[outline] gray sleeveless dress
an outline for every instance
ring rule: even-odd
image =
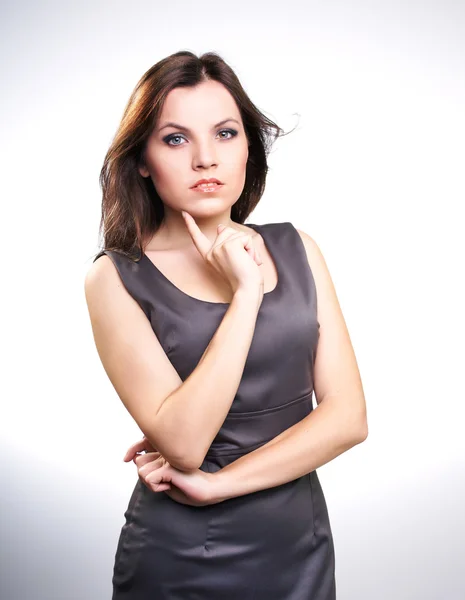
[[[334,545],[325,499],[316,470],[291,482],[207,506],[196,507],[176,502],[163,492],[153,493],[138,479],[127,508],[116,551],[113,574],[113,600],[334,600],[336,596]],[[290,222],[259,225],[245,224],[261,234],[278,270],[278,285],[264,296],[257,318],[255,331],[238,391],[227,417],[208,451],[201,469],[213,473],[264,444],[312,412],[313,368],[319,335],[316,288],[303,243],[297,231]],[[229,304],[199,300],[184,293],[165,277],[145,254],[137,263],[115,251],[101,251],[94,261],[106,252],[113,261],[125,286],[149,319],[154,332],[182,380],[193,371],[224,316]]]

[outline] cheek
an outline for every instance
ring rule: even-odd
[[[245,143],[244,145],[239,148],[235,147],[228,150],[221,158],[222,162],[230,165],[231,170],[238,171],[245,169],[248,159],[249,154],[248,147]]]
[[[248,144],[245,144],[244,149],[242,155],[242,168],[245,169],[246,167],[249,156],[249,148]]]
[[[237,158],[237,156],[232,166],[238,181],[242,181],[242,178],[245,178],[245,175],[248,158],[248,146]]]
[[[160,155],[157,160],[152,163],[150,168],[151,174],[157,186],[167,188],[175,186],[178,181],[179,183],[179,173],[180,169],[178,164]]]

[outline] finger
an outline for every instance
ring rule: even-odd
[[[256,259],[255,253],[255,249],[253,247],[251,248],[246,248],[246,250],[250,257],[255,261]]]
[[[243,238],[245,234],[232,228],[226,227],[217,237],[214,244],[214,248],[218,248],[224,244],[225,242]]]
[[[139,441],[131,445],[126,452],[125,459],[131,454],[142,451],[144,447],[144,443],[145,439],[144,438]]]
[[[231,227],[228,227],[223,224],[219,224],[217,227],[217,237],[215,241],[214,246],[219,246],[225,241],[231,238],[236,237],[240,237],[246,234]]]
[[[209,240],[202,232],[191,215],[185,211],[181,211],[187,228],[190,235],[194,244],[201,255],[205,258],[205,256],[209,250],[211,245]]]
[[[259,251],[255,248],[254,243],[252,239],[249,239],[244,242],[244,248],[252,260],[256,261],[256,264],[260,266],[262,262],[260,258],[257,258],[257,253]],[[239,232],[239,233],[234,230],[231,230],[235,232],[230,234],[223,240],[221,240],[221,236],[218,236],[217,240],[214,247],[218,248],[223,245],[227,241],[231,241],[237,238],[244,238],[245,233]]]
[[[165,482],[158,484],[158,485],[155,490],[153,486],[150,482],[148,482],[141,476],[139,476],[140,481],[152,492],[159,492],[169,490],[171,489],[171,483],[169,482]]]
[[[204,258],[207,259],[208,255],[212,254],[214,250],[217,250],[227,241],[242,237],[244,234],[230,227],[222,225],[218,226],[219,232],[213,244],[210,248],[207,254]]]
[[[252,240],[248,240],[244,246],[250,257],[254,260],[255,260],[255,253],[256,253],[254,245]]]
[[[138,470],[139,474],[142,474],[145,478],[149,473],[160,470],[159,469],[169,465],[160,457],[142,465],[138,465]]]
[[[137,466],[139,469],[145,465],[149,463],[151,463],[162,458],[159,452],[156,453],[150,453],[139,455],[135,457],[134,462]]]
[[[214,243],[215,247],[220,245],[231,238],[235,237],[239,237],[244,234],[241,233],[243,232],[239,232],[233,228],[221,225],[222,230],[218,232],[217,237]]]
[[[249,253],[249,254],[255,261],[259,266],[264,263],[263,262],[259,251],[255,246],[254,244],[253,237],[250,241],[246,243],[244,247]],[[252,251],[253,248],[253,253]]]
[[[156,493],[157,492],[165,491],[171,489],[171,485],[168,481],[167,483],[163,483],[158,485],[156,490],[155,491],[152,487],[148,488],[150,489]]]
[[[126,452],[126,453],[123,459],[126,463],[133,459],[137,452],[141,452],[144,448],[146,439],[144,438],[141,440],[131,445]]]
[[[258,265],[260,264],[260,260],[257,258],[258,250],[255,246],[252,238],[251,238],[245,243],[244,247],[246,251],[247,251],[249,255]]]
[[[157,486],[163,483],[171,483],[172,477],[170,469],[168,465],[166,468],[160,468],[152,471],[145,475],[144,476],[145,480],[150,484],[154,486]]]

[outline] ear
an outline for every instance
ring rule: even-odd
[[[149,176],[150,174],[149,172],[143,163],[140,163],[138,167],[138,170],[141,176],[145,178]]]

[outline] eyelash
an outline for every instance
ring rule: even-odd
[[[185,139],[183,135],[181,134],[171,134],[163,139],[163,140],[167,145],[172,146],[179,146],[184,144],[171,144],[169,143],[172,139],[180,137]],[[231,137],[227,138],[222,138],[225,140],[229,140],[234,138],[238,133],[239,132],[233,129],[223,129],[218,132],[219,133],[226,132],[231,133]]]

